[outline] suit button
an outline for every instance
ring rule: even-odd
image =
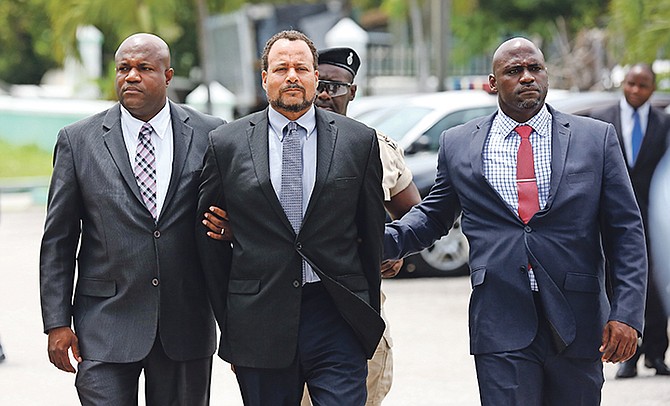
[[[301,242],[297,242],[296,244],[296,248],[297,250],[301,250],[302,249],[302,245]]]
[[[157,278],[153,278],[151,282],[151,284],[155,287],[159,285],[159,279]]]
[[[533,229],[529,226],[525,226],[524,229],[525,232],[530,233],[532,230]]]
[[[527,271],[527,270],[526,266],[520,266],[520,270],[522,273],[526,273]]]
[[[155,230],[153,234],[156,239],[160,238],[161,234],[159,230]]]
[[[294,280],[292,284],[293,284],[293,287],[298,288],[301,286],[301,282],[297,280]]]

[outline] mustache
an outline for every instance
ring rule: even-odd
[[[520,93],[528,91],[535,91],[540,92],[541,90],[539,86],[535,85],[526,85],[519,89],[518,93]]]
[[[292,84],[291,84],[284,86],[280,88],[280,92],[284,92],[288,90],[293,90],[297,89],[303,91],[304,93],[305,89],[303,86],[302,86],[296,83]]]

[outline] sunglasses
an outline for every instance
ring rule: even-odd
[[[321,93],[325,91],[331,97],[336,97],[344,95],[348,93],[351,84],[343,82],[322,80],[318,80],[317,92]]]

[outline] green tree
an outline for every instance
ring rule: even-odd
[[[608,30],[610,34],[610,49],[616,62],[623,63],[633,63],[641,61],[650,63],[659,58],[670,58],[670,3],[666,0],[612,0],[610,4],[610,18],[608,22]]]
[[[48,27],[48,17],[45,11],[38,2],[30,0],[1,0],[0,5],[0,47],[2,54],[0,61],[0,81],[15,84],[31,84],[38,83],[45,72],[56,65],[56,61],[52,58],[51,51],[50,31]]]

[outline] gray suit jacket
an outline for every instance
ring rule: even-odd
[[[374,130],[346,117],[317,109],[317,168],[315,184],[299,234],[294,233],[271,183],[269,170],[267,109],[218,128],[210,134],[210,146],[206,154],[199,200],[199,212],[205,212],[211,204],[226,208],[230,216],[234,239],[232,245],[207,238],[200,222],[196,222],[198,244],[216,317],[221,330],[220,356],[235,365],[262,368],[280,368],[288,366],[295,356],[301,303],[301,257],[309,262],[320,277],[342,315],[357,333],[368,356],[372,355],[383,332],[384,324],[379,315],[380,301],[380,264],[384,218],[381,169],[377,139]]]
[[[385,257],[400,257],[422,249],[447,232],[462,208],[461,226],[470,243],[470,260],[472,291],[470,306],[470,347],[473,354],[511,351],[527,347],[534,339],[538,324],[527,272],[527,263],[531,263],[539,286],[539,292],[546,315],[566,356],[597,359],[604,325],[609,320],[622,321],[642,333],[647,274],[647,262],[642,222],[613,126],[596,120],[561,113],[550,108],[553,118],[550,192],[546,207],[538,211],[526,225],[490,185],[483,173],[482,151],[495,114],[474,120],[445,132],[441,137],[436,184],[425,199],[400,220],[386,228]],[[613,293],[610,304],[605,291],[605,257],[609,262]]]
[[[54,153],[54,169],[49,192],[47,215],[41,249],[40,268],[40,285],[44,330],[74,324],[83,358],[107,362],[133,362],[143,359],[150,352],[158,332],[167,355],[174,360],[189,360],[210,356],[215,350],[215,326],[196,249],[193,229],[198,185],[208,133],[224,121],[171,103],[171,115],[174,137],[172,175],[162,212],[157,225],[142,201],[122,135],[119,105],[66,127],[60,131]]]

